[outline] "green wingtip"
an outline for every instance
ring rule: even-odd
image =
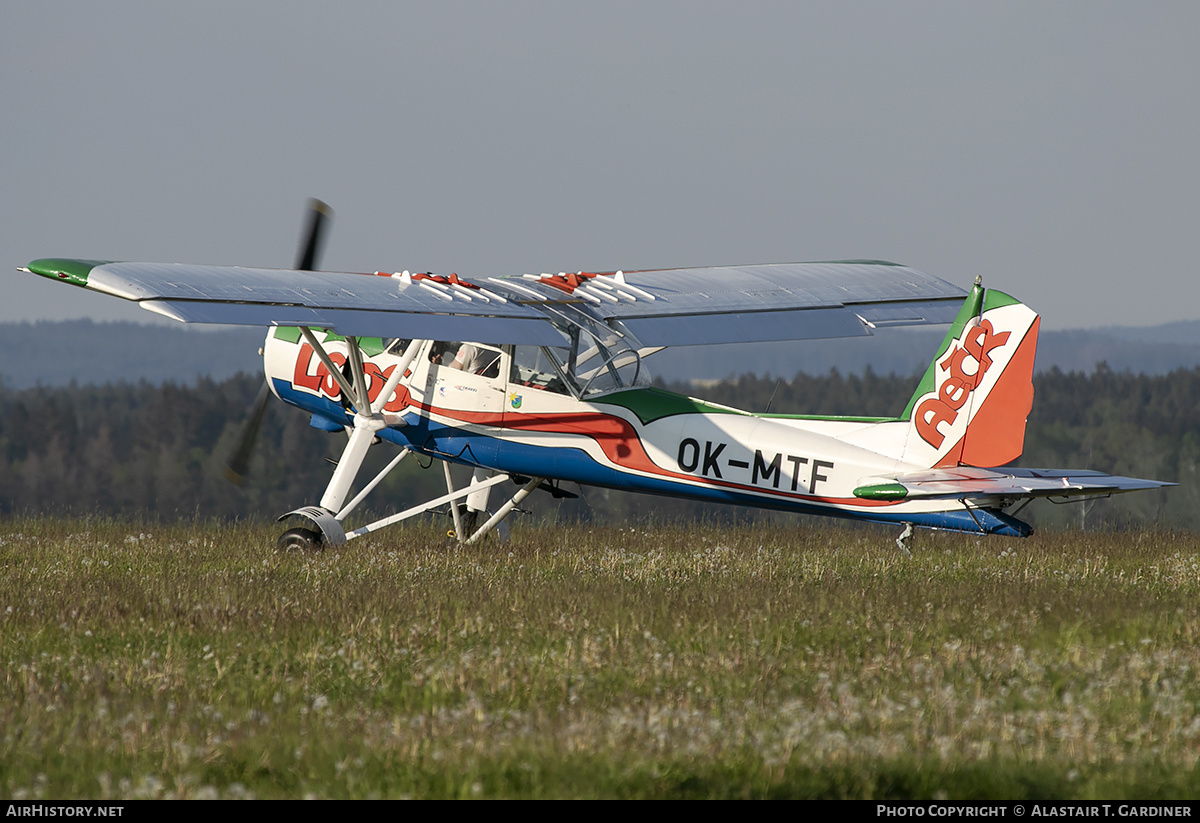
[[[112,261],[89,260],[57,258],[44,258],[30,262],[26,268],[30,272],[50,279],[64,281],[77,286],[87,286],[88,276],[93,268]]]

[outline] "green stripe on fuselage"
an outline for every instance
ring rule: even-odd
[[[369,357],[377,356],[385,351],[382,338],[374,337],[361,337],[357,339],[360,349]],[[273,336],[277,339],[295,344],[300,342],[302,334],[298,327],[288,326],[279,326],[273,332]],[[332,332],[325,331],[324,343],[345,341],[345,337]]]
[[[275,328],[272,336],[276,339],[295,344],[299,342],[302,336],[299,327],[281,326]]]
[[[27,269],[31,272],[50,279],[66,282],[77,286],[86,287],[88,282],[88,276],[93,268],[113,261],[88,260],[57,258],[44,258],[35,260],[28,264]]]
[[[755,416],[766,419],[780,419],[842,422],[855,423],[874,423],[897,422],[904,418],[865,416],[836,415],[787,414],[782,413],[763,413]]]
[[[357,340],[359,348],[369,357],[373,357],[382,353],[385,349],[382,338],[374,337],[358,337]],[[334,332],[328,332],[325,338],[325,343],[345,341],[345,337]]]
[[[669,416],[684,414],[721,414],[758,417],[768,419],[782,419],[871,423],[890,422],[894,418],[876,417],[788,414],[758,414],[654,388],[628,390],[607,395],[597,400],[597,404],[611,404],[623,407],[634,413],[644,425]]]
[[[726,414],[748,416],[748,412],[655,388],[627,390],[606,395],[596,401],[599,404],[608,404],[620,406],[634,413],[644,425],[656,420],[679,414]]]

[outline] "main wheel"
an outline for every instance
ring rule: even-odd
[[[492,511],[476,511],[467,509],[465,504],[459,504],[460,518],[464,534],[460,542],[470,538],[474,534],[478,527],[492,517]],[[509,531],[506,523],[502,521],[483,538],[505,542],[509,539]],[[452,527],[448,532],[448,536],[454,539],[460,539]]]
[[[466,508],[465,503],[460,506],[460,519],[463,533],[460,537],[465,540],[471,536],[476,530],[479,524],[479,513]]]
[[[295,528],[287,530],[280,536],[277,542],[277,547],[284,551],[313,551],[321,548],[323,540],[321,533],[305,528]]]

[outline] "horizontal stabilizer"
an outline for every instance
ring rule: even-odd
[[[1069,497],[1092,495],[1102,495],[1176,485],[1172,483],[1111,475],[1089,470],[1032,469],[1011,468],[987,469],[966,466],[923,470],[882,477],[865,478],[854,491],[855,496],[862,499],[893,501],[901,500],[930,499]]]

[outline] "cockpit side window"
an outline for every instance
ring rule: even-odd
[[[444,366],[448,366],[453,359],[460,344],[458,342],[436,341],[430,346],[429,353],[429,361],[435,365]]]
[[[535,346],[515,346],[512,361],[509,380],[513,384],[536,388],[562,394],[570,393],[564,380],[564,374],[556,362],[558,354],[565,358],[567,349],[554,349],[555,358],[551,356],[551,350]]]
[[[458,349],[453,359],[450,363],[450,368],[487,377],[498,377],[501,352],[497,349],[482,344],[464,343]]]
[[[558,368],[559,375],[566,381],[566,389],[576,396],[589,396],[648,384],[648,379],[642,369],[636,341],[623,336],[610,327],[568,306],[547,307],[548,311],[558,316],[550,320],[569,342],[567,346],[542,349]]]
[[[440,366],[486,377],[497,377],[500,372],[501,351],[498,347],[488,344],[463,342],[435,341],[430,348],[429,358],[431,363]]]
[[[572,329],[569,347],[553,347],[515,346],[510,376],[511,383],[581,397],[644,385],[648,382],[640,367],[640,359],[637,352],[627,347],[608,348],[586,331]]]

